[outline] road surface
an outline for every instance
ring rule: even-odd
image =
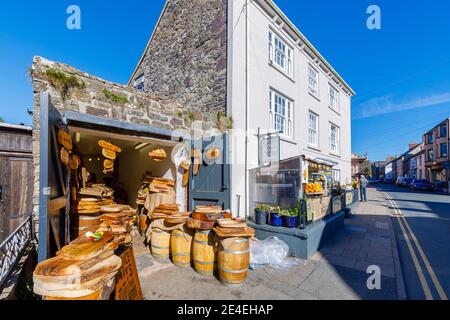
[[[378,185],[377,189],[386,193],[388,200],[388,204],[395,215],[393,220],[408,299],[420,299],[437,300],[450,298],[450,196],[431,192],[417,191],[413,192],[408,189],[390,185]]]

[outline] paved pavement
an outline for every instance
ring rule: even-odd
[[[244,285],[232,288],[224,286],[215,278],[198,275],[192,268],[180,268],[168,263],[162,263],[154,260],[148,251],[136,237],[134,244],[136,260],[145,299],[186,299],[201,300],[210,299],[233,300],[237,299],[308,300],[326,299],[337,300],[370,299],[404,299],[404,288],[396,244],[388,208],[382,193],[374,189],[368,189],[369,202],[356,204],[351,219],[346,219],[344,228],[334,237],[315,255],[308,261],[303,261],[300,265],[284,270],[278,270],[267,267],[249,271],[248,279]],[[381,289],[368,290],[367,281],[370,275],[367,271],[367,266],[376,265],[381,268]]]
[[[378,185],[377,189],[384,192],[394,201],[390,205],[393,214],[394,228],[399,247],[400,259],[404,275],[407,294],[408,299],[445,299],[450,296],[450,252],[449,248],[450,240],[450,196],[441,193],[419,192],[413,192],[408,189],[390,185]]]

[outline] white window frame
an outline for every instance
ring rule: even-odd
[[[432,162],[436,160],[435,159],[434,150],[432,149],[428,149],[427,154],[427,156],[428,162]],[[430,158],[430,153],[433,156],[431,157]]]
[[[341,154],[340,153],[340,127],[330,122],[329,125],[329,147],[330,153],[337,155]],[[333,128],[336,128],[336,141],[333,141],[332,138]],[[334,144],[334,149],[333,147]]]
[[[448,143],[446,142],[444,142],[439,144],[439,158],[447,158],[448,156]],[[446,147],[446,152],[444,156],[442,150],[442,149],[442,145],[445,145]]]
[[[336,89],[333,85],[329,84],[329,107],[339,113],[340,111],[340,95],[339,90]],[[335,92],[336,96],[334,98],[332,94],[332,93]],[[334,104],[333,102],[334,100]]]
[[[341,170],[334,169],[330,172],[332,172],[332,175],[334,182],[338,182],[340,185],[341,181]]]
[[[144,92],[145,90],[144,78],[144,74],[142,74],[136,78],[133,82],[133,88],[139,91]],[[142,85],[142,89],[141,87]]]
[[[269,58],[270,62],[285,73],[290,77],[293,77],[294,62],[293,60],[294,56],[294,52],[292,47],[285,41],[274,32],[271,30],[269,30]]]
[[[308,90],[313,96],[318,97],[319,95],[319,73],[313,66],[309,65],[308,66]],[[315,82],[315,86],[313,85]],[[314,72],[315,76],[313,74]]]
[[[315,148],[319,148],[319,115],[316,113],[310,110],[309,112],[308,127],[309,130],[308,141],[309,146]],[[315,128],[312,128],[312,116],[316,117],[315,118]],[[315,135],[315,139],[313,139],[314,133]]]
[[[294,105],[293,101],[284,95],[275,90],[270,89],[269,97],[270,103],[269,116],[270,114],[270,129],[274,131],[279,132],[281,136],[284,136],[292,139],[294,135]]]

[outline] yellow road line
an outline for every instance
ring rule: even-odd
[[[424,293],[427,300],[434,300],[427,282],[421,266],[418,259],[417,255],[415,253],[412,245],[408,235],[399,216],[401,215],[394,204],[392,199],[385,193],[385,195],[391,205],[394,209],[399,224],[406,242],[408,249],[412,259],[422,287]]]
[[[399,208],[397,204],[393,201],[392,202],[400,214],[401,218],[406,226],[415,244],[424,263],[426,268],[428,271],[437,291],[442,301],[443,300],[448,300],[447,296],[440,283],[432,267],[423,250],[421,245],[412,229]]]

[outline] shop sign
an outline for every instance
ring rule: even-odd
[[[258,134],[259,146],[259,165],[261,166],[274,163],[278,163],[280,160],[280,137],[278,133],[269,134],[263,135]]]
[[[309,182],[309,162],[307,161],[302,161],[302,177],[301,175],[302,182],[300,183],[304,184]]]

